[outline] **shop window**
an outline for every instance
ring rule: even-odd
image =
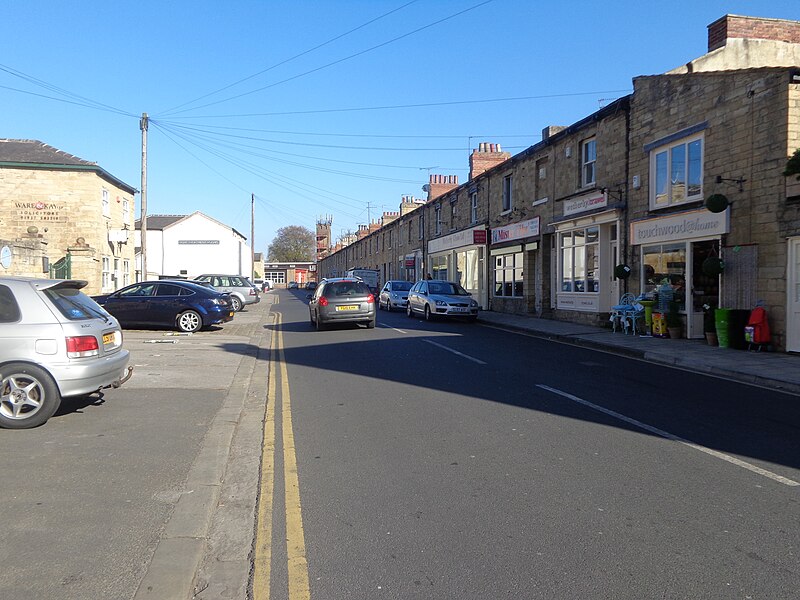
[[[581,146],[581,185],[584,187],[596,184],[596,161],[597,157],[596,150],[596,139],[592,138],[583,142]]]
[[[686,243],[676,243],[647,246],[642,247],[643,281],[643,291],[648,294],[657,292],[660,287],[666,285],[672,293],[671,299],[678,302],[680,311],[685,311],[686,296],[685,292],[686,280]],[[660,306],[660,310],[667,310],[667,306]]]
[[[703,160],[703,136],[698,136],[653,149],[650,154],[651,187],[650,198],[650,209],[661,208],[695,201],[702,200]]]
[[[595,293],[600,291],[599,270],[599,230],[597,226],[566,232],[560,235],[561,292],[588,292]]]
[[[519,252],[495,256],[495,290],[494,295],[497,297],[523,297],[523,253]]]
[[[439,256],[435,256],[431,258],[431,266],[432,278],[435,279],[448,280],[448,255],[441,255]]]
[[[512,175],[508,175],[503,178],[502,207],[502,212],[508,212],[512,210],[513,206],[513,180]]]

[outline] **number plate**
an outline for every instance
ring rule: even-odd
[[[449,310],[452,312],[459,313],[464,313],[468,312],[468,309],[467,308],[457,307],[453,307]]]
[[[336,311],[355,311],[359,309],[359,305],[342,305],[336,307]]]
[[[116,334],[112,332],[113,333],[108,333],[103,335],[103,342],[104,346],[111,345],[116,345]]]

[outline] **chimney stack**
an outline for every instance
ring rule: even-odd
[[[736,38],[770,40],[791,43],[800,43],[800,22],[778,19],[732,15],[728,14],[722,17],[708,26],[708,52],[718,49],[726,45],[728,40]]]
[[[428,194],[428,202],[458,187],[458,175],[429,175]]]
[[[479,144],[478,149],[473,151],[470,157],[470,180],[471,180],[488,170],[511,158],[511,154],[507,152],[502,151],[500,144],[483,142]]]

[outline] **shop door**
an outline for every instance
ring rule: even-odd
[[[786,348],[787,352],[800,352],[800,238],[789,238],[788,243],[787,298],[787,317],[786,340]]]
[[[703,261],[712,256],[718,256],[718,242],[713,239],[699,242],[690,243],[689,258],[687,262],[687,269],[686,280],[691,281],[690,292],[691,301],[687,298],[686,308],[687,320],[687,338],[700,338],[704,336],[703,326],[704,306],[708,305],[713,308],[719,307],[719,275],[706,275],[702,269]]]

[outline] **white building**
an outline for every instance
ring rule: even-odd
[[[198,211],[190,215],[147,215],[146,260],[147,272],[146,277],[141,277],[141,220],[136,220],[136,266],[138,280],[156,279],[160,276],[171,276],[189,278],[205,273],[235,274],[252,277],[252,253],[246,237],[234,229]]]

